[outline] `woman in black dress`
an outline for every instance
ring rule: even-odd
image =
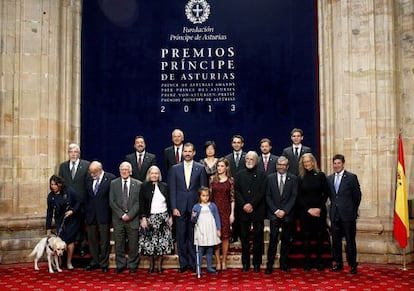
[[[78,212],[80,208],[80,202],[76,200],[76,192],[70,187],[66,186],[63,178],[56,175],[52,175],[49,182],[51,192],[48,194],[47,201],[46,230],[49,237],[52,233],[52,218],[54,218],[56,233],[67,245],[67,270],[73,270],[72,259],[74,251],[74,243],[80,227],[80,221],[78,216]]]
[[[299,213],[301,231],[304,236],[304,243],[305,263],[304,270],[309,271],[312,267],[310,256],[310,243],[312,236],[316,241],[316,268],[321,271],[325,268],[322,262],[323,237],[327,229],[326,218],[327,216],[326,203],[329,191],[326,175],[319,170],[315,157],[310,153],[306,153],[300,158],[299,165],[299,195],[298,199]]]

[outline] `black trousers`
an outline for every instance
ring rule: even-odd
[[[253,265],[261,265],[262,261],[262,257],[264,248],[264,220],[260,221],[240,221],[240,236],[242,247],[242,264],[245,265],[250,266],[250,233],[253,237]],[[251,233],[251,226],[253,229]]]

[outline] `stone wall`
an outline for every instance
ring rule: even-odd
[[[331,158],[334,153],[343,153],[347,158],[347,169],[359,175],[363,196],[358,227],[359,261],[390,262],[401,262],[401,251],[392,237],[392,230],[397,152],[397,137],[400,129],[404,138],[406,170],[410,199],[413,197],[414,117],[414,0],[354,0],[350,1],[318,0],[319,50],[319,78],[322,169],[327,173],[331,172]],[[0,263],[28,261],[27,255],[36,242],[44,233],[44,217],[49,176],[55,172],[59,163],[66,159],[66,146],[73,141],[79,143],[80,117],[80,64],[81,0],[1,0],[0,5],[0,112],[1,116],[0,131]],[[414,261],[412,238],[406,252],[408,261]]]

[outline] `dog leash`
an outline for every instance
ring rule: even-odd
[[[58,236],[60,237],[61,234],[63,230],[64,230],[66,217],[63,218],[63,219],[57,235]]]

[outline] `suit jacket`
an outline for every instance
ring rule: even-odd
[[[267,185],[267,176],[264,171],[258,170],[256,167],[250,170],[246,168],[237,173],[235,177],[235,194],[236,210],[238,214],[241,221],[261,221],[265,219],[266,211],[266,206],[265,200]],[[253,207],[253,213],[249,214],[243,210],[243,206],[249,202]]]
[[[278,177],[277,173],[273,173],[268,176],[268,184],[266,193],[267,215],[270,220],[273,220],[277,219],[275,213],[278,209],[282,210],[286,212],[285,218],[287,221],[293,218],[294,208],[298,194],[298,180],[296,176],[287,172],[286,176],[282,196],[280,193],[278,185]]]
[[[125,161],[129,162],[132,166],[132,172],[131,176],[136,179],[141,180],[139,181],[144,182],[146,177],[147,172],[150,167],[157,164],[156,155],[145,151],[145,154],[142,159],[142,164],[141,169],[139,169],[138,164],[138,153],[136,152],[130,154],[125,156]]]
[[[140,201],[139,214],[140,218],[145,217],[149,217],[151,213],[151,208],[153,196],[154,194],[155,186],[152,182],[148,181],[147,181],[142,184],[140,192]],[[162,195],[165,197],[167,206],[167,211],[171,214],[169,193],[167,184],[162,182],[158,182],[158,187]]]
[[[266,174],[268,175],[276,172],[276,167],[278,156],[271,154],[270,155],[268,161],[267,170],[264,169],[264,161],[262,156],[259,157],[257,166],[258,168],[259,169],[265,171]]]
[[[312,153],[312,152],[311,148],[306,146],[302,145],[301,150],[299,154],[299,157],[297,158],[294,153],[294,148],[293,146],[287,147],[283,150],[282,155],[286,157],[289,161],[289,165],[288,172],[298,176],[299,172],[299,160],[302,155],[306,153]]]
[[[201,186],[208,186],[207,180],[207,176],[203,165],[197,162],[193,161],[193,165],[191,175],[189,188],[187,188],[185,180],[184,167],[184,163],[177,164],[171,167],[169,178],[170,199],[171,205],[171,209],[178,209],[183,216],[186,212],[190,215],[193,205],[197,203],[198,199],[198,191]]]
[[[168,173],[169,173],[172,166],[176,164],[175,153],[176,155],[174,148],[175,150],[175,146],[173,145],[164,149],[164,159],[165,167]],[[181,162],[183,161],[183,157],[181,154]],[[181,145],[181,149],[182,151],[182,147]]]
[[[76,173],[74,179],[72,179],[70,169],[70,160],[66,161],[60,164],[59,169],[59,174],[65,181],[66,185],[71,187],[75,190],[76,194],[76,199],[82,203],[83,205],[86,194],[86,190],[85,181],[87,176],[89,176],[88,172],[89,168],[89,161],[80,159]]]
[[[335,193],[334,184],[335,174],[328,176],[328,183],[330,190],[330,198],[331,202],[330,211],[330,218],[333,223],[338,214],[342,221],[353,221],[357,219],[358,215],[358,211],[361,199],[362,193],[361,195],[360,185],[358,179],[356,175],[350,172],[344,171],[340,184],[338,191],[338,193]]]
[[[93,185],[94,179],[89,175],[86,179],[86,189],[87,193],[85,197],[85,222],[88,224],[92,224],[96,219],[96,223],[101,224],[111,224],[111,209],[109,203],[109,197],[110,187],[111,181],[116,177],[111,173],[105,172],[99,184],[99,188],[95,196],[93,189]]]
[[[111,181],[109,199],[110,197],[110,206],[112,210],[112,221],[114,226],[118,225],[122,222],[121,218],[126,213],[122,207],[122,188],[123,178],[119,177]],[[136,179],[131,177],[129,192],[128,204],[128,210],[127,214],[132,219],[128,222],[131,228],[135,229],[139,229],[140,224],[139,221],[139,217],[138,213],[139,209],[139,194],[142,182]]]
[[[231,174],[234,178],[235,177],[237,173],[241,170],[246,168],[245,164],[245,160],[246,152],[242,152],[239,162],[239,164],[237,168],[236,163],[234,158],[234,154],[233,152],[229,154],[224,157],[229,161]]]

